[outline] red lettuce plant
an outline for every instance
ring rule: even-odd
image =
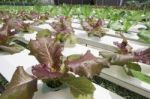
[[[64,17],[62,16],[58,18],[59,21],[58,22],[54,22],[50,24],[54,29],[56,31],[55,34],[56,40],[60,41],[61,42],[67,44],[65,45],[70,45],[68,44],[73,45],[76,43],[76,37],[75,39],[73,28],[72,28],[70,19],[68,17]]]
[[[32,11],[31,12],[21,11],[22,12],[18,12],[16,17],[23,20],[34,20],[32,21],[37,20],[44,20],[42,21],[47,20],[49,19],[49,13],[42,13],[42,14]]]
[[[5,51],[11,53],[15,53],[19,52],[23,50],[23,47],[14,42],[15,41],[18,39],[22,39],[20,38],[15,36],[16,32],[15,31],[11,31],[10,26],[8,25],[4,25],[0,30],[0,50]]]
[[[5,21],[5,25],[9,26],[10,29],[14,29],[15,32],[21,32],[19,31],[24,32],[30,32],[31,28],[29,23],[24,23],[24,21],[20,19],[12,18],[7,19]]]
[[[7,11],[0,11],[0,23],[4,23],[2,22],[6,19],[10,19],[8,18],[12,17],[12,14],[11,14]]]
[[[136,51],[131,54],[135,57],[136,61],[143,63],[148,64],[150,65],[150,48],[146,48],[148,49]]]
[[[115,46],[116,45],[119,49],[119,52],[117,53],[123,54],[127,54],[132,52],[132,48],[128,43],[127,38],[121,33],[119,33],[121,37],[123,40],[121,43],[117,42],[113,42]]]
[[[39,18],[39,14],[35,12],[33,12],[31,11],[30,13],[25,11],[21,11],[19,12],[18,12],[16,17],[21,19],[24,20],[35,20]]]
[[[138,62],[140,62],[148,64],[150,63],[149,61],[150,59],[149,55],[150,57],[149,51],[150,53],[150,49],[147,49],[142,51],[137,51],[127,54],[118,54],[118,53],[103,51],[105,52],[100,52],[100,55],[109,60],[109,62],[111,65],[111,66],[115,65],[122,66],[126,73],[126,74],[135,78],[137,78],[142,81],[148,83],[150,83],[150,76],[147,75],[141,72],[142,69]]]
[[[104,25],[104,21],[100,19],[96,19],[92,17],[90,18],[85,19],[85,21],[81,21],[81,24],[84,30],[87,31],[88,35],[89,36],[93,35],[94,36],[100,37],[104,36],[106,31],[102,26]]]
[[[115,53],[116,52],[100,51],[100,55],[107,59],[112,66],[115,65],[122,66],[126,73],[130,76],[132,76],[147,83],[150,83],[150,76],[147,75],[142,73],[141,70],[142,70],[140,64],[139,66],[139,62],[147,64],[150,64],[150,48],[145,49],[143,50],[137,51],[133,51],[131,46],[128,43],[125,37],[122,34],[123,39],[122,43],[115,43],[119,49],[119,52]]]
[[[130,56],[128,55],[132,56],[132,57],[135,62],[139,62],[147,64],[150,64],[150,48],[149,48],[142,50],[133,51],[131,46],[129,45],[127,39],[123,36],[124,35],[120,33],[120,34],[123,39],[123,41],[121,43],[115,42],[114,43],[119,49],[120,50],[119,53],[124,55],[125,56]],[[130,58],[129,59],[130,61]]]
[[[84,55],[80,55],[76,56],[76,55],[69,56],[66,62],[67,65],[70,71],[74,72],[74,73],[79,75],[82,76],[86,76],[87,78],[91,78],[95,75],[99,75],[102,69],[105,68],[109,67],[109,64],[107,60],[100,58],[98,58],[92,55],[90,51],[87,51]]]
[[[95,75],[99,74],[101,72],[102,68],[108,67],[108,64],[106,60],[93,56],[89,51],[84,55],[73,55],[69,56],[66,58],[62,55],[63,45],[59,42],[58,42],[54,39],[50,38],[46,38],[42,37],[44,38],[38,38],[35,40],[31,40],[29,44],[29,48],[31,52],[31,54],[35,56],[39,62],[39,64],[32,67],[32,72],[37,78],[41,80],[48,85],[48,86],[53,88],[56,87],[60,86],[61,84],[65,84],[71,88],[71,91],[75,97],[79,97],[81,95],[86,96],[90,94],[93,94],[94,88],[94,87],[91,82],[87,79],[85,78],[91,78]],[[70,72],[72,72],[76,74],[81,76],[77,77]],[[79,82],[80,86],[77,86]]]

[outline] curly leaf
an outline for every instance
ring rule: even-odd
[[[62,42],[60,43],[65,43],[66,46],[74,45],[76,43],[76,39],[73,33],[74,32],[72,26],[71,27],[71,22],[69,18],[67,17],[65,17],[61,16],[60,18],[59,16],[59,21],[58,22],[54,22],[51,24],[50,25],[55,29],[56,33],[55,32],[56,36],[55,35],[56,39],[56,40]]]
[[[30,24],[22,22],[24,21],[20,19],[9,18],[11,19],[6,20],[6,24],[12,29],[16,29],[14,30],[16,31],[20,32],[18,31],[28,32],[30,29]]]
[[[25,11],[20,11],[19,13],[18,11],[17,18],[19,18],[23,20],[35,20],[39,18],[39,14],[35,12],[32,11],[29,13]]]
[[[73,29],[71,25],[71,21],[66,17],[63,17],[63,16],[59,18],[59,22],[54,22],[51,24],[50,25],[55,29],[56,33],[57,33],[60,34],[58,33],[63,34],[68,34],[73,33]]]
[[[31,40],[29,43],[29,48],[31,52],[32,56],[33,54],[41,64],[47,64],[45,65],[50,66],[50,68],[60,69],[60,68],[62,61],[61,62],[62,52],[61,54],[63,47],[64,46],[59,43],[57,41],[56,43],[54,39],[50,38],[38,38],[35,40]]]
[[[18,67],[13,76],[11,80],[11,81],[6,88],[6,89],[2,94],[0,97],[2,99],[32,99],[32,98],[34,94],[35,91],[36,93],[37,89],[37,79],[34,77],[28,74],[24,71],[23,67]]]
[[[84,30],[88,31],[92,31],[93,27],[92,29],[92,26],[89,25],[88,22],[82,21],[82,23],[81,23]]]
[[[132,53],[134,57],[136,60],[136,61],[147,64],[150,64],[150,48],[147,48],[147,49],[140,51],[136,51]]]
[[[89,52],[91,51],[86,51],[88,52],[84,55],[78,58],[73,58],[76,60],[73,60],[67,59],[65,63],[66,65],[67,67],[68,65],[69,70],[75,73],[76,74],[83,76],[85,76],[89,78],[93,77],[95,75],[99,75],[102,69],[108,67],[109,65],[109,63],[104,59],[98,58],[94,56]]]
[[[53,71],[49,68],[47,68],[51,66],[42,65],[40,64],[32,67],[32,71],[33,75],[34,75],[40,79],[47,79],[51,78],[52,79],[56,78],[60,78],[63,74],[59,72],[55,71]]]
[[[105,35],[106,30],[102,28],[104,22],[102,22],[104,21],[100,19],[96,20],[93,18],[87,18],[86,21],[81,21],[82,26],[85,31],[87,31],[89,36],[92,35],[99,37],[101,37]]]
[[[113,42],[114,44],[115,45],[119,48],[120,52],[119,53],[123,54],[127,54],[132,52],[132,48],[128,43],[127,39],[123,34],[119,32],[120,35],[123,40],[121,43],[117,42]]]

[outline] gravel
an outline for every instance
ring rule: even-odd
[[[115,93],[125,98],[126,99],[149,99],[145,97],[138,94],[127,89],[113,83],[109,81],[104,79],[97,76],[94,77],[94,82],[99,85],[105,88],[106,89],[110,90],[110,91]]]

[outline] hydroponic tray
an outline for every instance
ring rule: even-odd
[[[1,60],[0,64],[1,68],[0,71],[6,78],[7,79],[10,81],[11,77],[17,66],[23,66],[26,71],[31,72],[29,71],[31,67],[32,66],[39,63],[38,62],[33,56],[28,55],[29,53],[29,51],[27,50],[25,50],[21,52],[13,55],[8,55],[4,53],[0,53],[0,60]],[[35,92],[33,99],[73,99],[71,94],[69,88],[63,89],[58,91],[54,91],[50,90],[39,81],[38,84],[38,90],[39,91]],[[96,91],[94,93],[94,99],[100,99],[98,98],[109,99],[123,99],[122,97],[105,89],[101,87],[96,84],[93,85],[96,87]],[[67,53],[66,51],[64,52]],[[67,50],[69,49],[65,49]]]
[[[138,37],[136,32],[132,31],[131,33],[123,33],[124,35],[127,39],[132,41],[138,44],[143,45],[150,46],[150,44],[146,42],[144,42],[138,39],[140,38]],[[79,21],[79,20],[76,19],[72,21],[72,24],[73,28],[77,29],[78,30],[83,30],[83,29]],[[116,32],[110,29],[106,29],[108,30],[106,33],[106,35],[114,37],[121,38],[120,35],[115,33]],[[134,26],[133,28],[135,28]],[[138,26],[138,25],[137,24],[137,26]]]
[[[140,94],[149,98],[150,98],[150,84],[148,84],[135,78],[128,76],[121,67],[117,66],[114,66],[108,69],[104,69],[101,74],[100,77],[101,77],[117,84],[130,90]],[[94,46],[102,50],[103,49],[109,50],[111,51],[115,51],[116,47],[113,44],[114,41],[117,41],[122,42],[122,40],[123,39],[119,38],[108,36],[107,35],[101,38],[95,37],[88,37],[86,32],[82,30],[73,29],[75,30],[75,34],[78,39],[79,42],[85,44],[89,45]],[[88,49],[92,50],[93,54],[96,56],[98,56],[99,52],[98,54],[99,51],[95,49],[79,45],[74,48],[66,48],[64,49],[68,49],[65,55],[68,56],[66,55],[74,54],[85,53]],[[133,48],[133,50],[142,49],[142,48],[146,48],[149,46],[141,45],[137,45],[135,42],[129,41],[130,44]],[[142,64],[142,72],[148,75],[150,75],[149,73],[150,69],[148,65]],[[44,25],[36,26],[35,28],[40,30],[43,29],[50,29],[51,31],[51,26],[47,24],[42,24]]]
[[[111,37],[113,36],[108,36],[106,35],[100,38],[99,37],[91,36],[93,37],[88,37],[87,33],[86,32],[86,31],[75,29],[74,29],[76,37],[77,37],[79,42],[85,44],[86,44],[97,47],[112,51],[116,50],[116,46],[112,43],[117,41],[118,42],[122,42],[122,39],[121,38]],[[128,41],[129,43],[133,48],[133,50],[143,49],[144,48],[148,48],[148,47],[147,45],[143,45],[137,44],[137,43],[130,40]]]
[[[149,46],[150,48],[150,44],[146,42],[144,42],[138,39],[140,38],[138,37],[136,32],[134,31],[131,32],[133,33],[124,33],[124,35],[127,39],[133,43],[141,45]],[[82,32],[81,33],[85,32],[85,34],[87,34],[83,29],[80,23],[80,20],[78,19],[72,19],[72,28],[73,26],[74,30]],[[116,39],[119,38],[121,39],[121,36],[120,35],[115,33],[115,31],[111,29],[107,29],[106,35],[103,37],[101,38],[104,38],[106,36],[115,37]],[[46,23],[51,23],[57,20],[53,19],[55,18],[50,18],[50,20],[47,20]],[[47,28],[46,24],[45,26],[40,25],[42,26],[39,27],[46,28]],[[133,29],[140,26],[138,25],[130,28],[134,28]],[[52,29],[49,25],[49,29],[52,30]],[[144,27],[143,24],[142,26]],[[40,28],[39,29],[40,31]]]
[[[117,84],[130,90],[142,95],[147,97],[150,98],[150,84],[144,82],[135,78],[128,76],[125,72],[121,66],[112,66],[112,67],[104,69],[102,71],[100,75],[100,77],[101,77]],[[91,47],[86,47],[82,45],[78,45],[73,48],[64,48],[68,50],[65,50],[64,52],[67,56],[74,53],[79,54],[85,53],[87,50],[91,50],[92,53],[96,56],[98,56],[99,50],[101,50],[103,49],[96,50],[98,49],[89,48]],[[150,75],[150,70],[149,65],[143,64],[141,64],[142,72],[148,75]]]
[[[98,37],[93,37],[95,36],[88,37],[87,33],[85,33],[87,32],[81,29],[74,28],[75,34],[77,38],[80,43],[87,44],[93,46],[102,48],[107,50],[114,51],[116,50],[116,48],[113,44],[113,42],[118,41],[118,42],[122,42],[122,40],[119,36],[119,38],[113,36],[107,35],[104,36],[100,38]],[[129,44],[135,49],[133,50],[140,49],[150,47],[150,44],[146,44],[137,42],[130,40],[129,39]],[[34,29],[38,31],[42,30],[43,29],[48,29],[52,31],[54,31],[54,29],[47,23],[50,23],[56,20],[51,19],[53,20],[48,20],[46,24],[44,24],[37,26],[33,26]],[[80,25],[79,25],[72,24],[73,28],[74,26],[82,28],[81,27]],[[108,33],[114,32],[113,30],[109,30]]]

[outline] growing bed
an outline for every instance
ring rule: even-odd
[[[1,6],[0,8],[1,12],[0,17],[1,26],[0,35],[0,50],[1,48],[0,57],[0,65],[3,66],[0,72],[9,82],[17,66],[23,66],[26,71],[30,74],[39,77],[35,74],[34,69],[34,65],[38,66],[37,64],[43,65],[43,59],[44,63],[51,60],[51,59],[39,58],[38,54],[43,58],[43,50],[42,46],[47,43],[48,38],[54,39],[58,42],[64,45],[64,50],[62,51],[63,57],[61,63],[63,63],[60,69],[52,68],[56,71],[60,70],[59,73],[68,71],[67,73],[73,72],[77,75],[86,76],[91,82],[94,75],[100,77],[116,84],[141,95],[146,98],[150,98],[150,31],[150,14],[147,9],[138,11],[125,9],[105,8],[106,7],[100,8],[86,5],[84,6],[76,5],[78,6],[70,6],[66,5],[58,6],[39,6],[12,6]],[[91,66],[87,68],[86,69],[81,67],[77,69],[69,65],[66,67],[62,67],[66,64],[65,60],[70,61],[68,56],[76,54],[73,60],[82,59],[74,62],[75,66],[78,66],[77,62],[81,63],[91,57],[95,60],[98,58],[106,60],[108,66],[100,67],[98,68],[103,70],[95,73],[93,68]],[[42,93],[45,91],[41,89],[41,81],[38,85],[38,91],[32,99],[46,99],[49,95],[53,98],[62,99],[69,99],[72,97],[68,89],[64,89],[56,92]],[[96,89],[93,93],[95,99],[99,99],[99,97],[105,97],[105,99],[121,99],[122,97],[115,94],[95,84],[88,90],[91,90],[95,86]],[[49,52],[45,51],[48,55],[46,56],[49,58],[56,59],[51,54],[60,48],[55,48],[55,42],[51,49],[47,48]],[[129,57],[127,57],[128,61],[124,60],[120,62],[120,56],[131,55],[131,63]],[[94,56],[83,58],[89,51]],[[5,96],[9,90],[7,90],[7,84],[6,87],[6,91],[4,91],[4,99],[11,99]],[[47,47],[51,46],[51,43],[49,44],[45,46]],[[84,69],[80,75],[80,69]],[[42,39],[46,42],[46,43],[42,43]],[[59,51],[55,54],[59,58],[61,58],[57,55]],[[54,51],[50,52],[53,48],[54,46]],[[8,53],[8,52],[14,53],[12,55]],[[115,63],[111,62],[117,59]],[[32,69],[32,74],[31,71],[31,66],[33,66]],[[84,99],[93,99],[93,98],[86,98]],[[132,46],[132,49],[127,48]],[[27,54],[31,53],[33,56]],[[10,27],[13,30],[9,30]],[[10,31],[13,34],[9,34]],[[41,43],[41,46],[37,45]],[[61,71],[62,68],[65,71]],[[37,50],[38,46],[40,48]],[[51,68],[48,67],[50,71]],[[9,95],[14,95],[9,93]],[[110,56],[108,55],[110,52]],[[106,63],[100,64],[102,65]]]

